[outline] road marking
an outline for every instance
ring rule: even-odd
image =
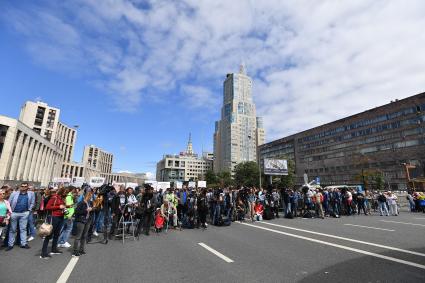
[[[396,251],[415,255],[425,257],[425,254],[413,251],[407,250],[402,249],[390,246],[382,245],[374,243],[363,241],[358,240],[344,237],[337,236],[329,234],[322,233],[309,230],[301,229],[288,226],[280,225],[272,223],[266,222],[258,222],[260,223],[275,226],[284,228],[297,231],[313,234],[342,240],[368,245],[382,248]]]
[[[406,222],[393,221],[387,220],[381,220],[379,221],[390,223],[395,223],[408,225],[419,226],[425,227],[425,225],[423,224],[412,223]]]
[[[359,225],[349,224],[343,224],[347,226],[352,226],[364,228],[373,229],[377,230],[390,231],[394,232],[396,230],[388,229],[381,228],[366,226]]]
[[[418,218],[414,218],[420,220],[425,220],[425,218],[417,217]]]
[[[201,246],[217,256],[227,262],[230,263],[234,262],[234,261],[221,253],[214,249],[203,243],[197,243]]]
[[[72,257],[68,264],[59,278],[56,283],[66,283],[73,270],[79,259],[79,257]]]
[[[419,268],[425,270],[425,265],[423,265],[408,261],[375,253],[363,250],[341,245],[328,242],[294,234],[268,228],[251,224],[245,223],[240,223],[240,224],[253,227],[255,228],[264,230],[280,234],[313,242],[334,247],[366,255],[387,260],[390,261],[399,263]]]

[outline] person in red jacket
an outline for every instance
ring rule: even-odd
[[[257,201],[254,207],[255,216],[255,220],[257,221],[261,221],[263,220],[263,216],[264,208],[261,202],[257,200]]]
[[[47,212],[47,217],[48,221],[52,224],[53,228],[52,232],[49,236],[45,237],[43,243],[42,252],[40,258],[47,259],[51,257],[51,255],[59,254],[63,253],[57,249],[58,240],[64,221],[64,214],[66,211],[66,206],[64,200],[66,196],[64,188],[59,188],[55,194],[51,196],[45,208]],[[49,242],[49,241],[53,236],[51,253],[49,255],[47,251]]]

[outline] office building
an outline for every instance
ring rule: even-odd
[[[369,173],[383,174],[385,186],[392,189],[406,189],[406,164],[415,167],[413,174],[417,177],[424,176],[425,158],[425,92],[401,100],[397,100],[385,105],[289,136],[265,144],[259,147],[261,164],[265,158],[280,158],[285,157],[295,161],[296,177],[296,183],[300,186],[303,182],[303,174],[307,173],[310,180],[319,177],[322,185],[348,184],[363,184],[363,177]]]
[[[192,143],[190,135],[186,151],[181,153],[177,155],[164,155],[162,160],[157,163],[156,176],[156,181],[188,181],[205,180],[205,175],[208,170],[213,170],[213,156],[209,153],[205,153],[202,157],[198,157],[198,155],[193,152]]]
[[[226,78],[223,85],[223,105],[221,111],[221,120],[215,123],[214,142],[214,169],[216,172],[225,171],[233,171],[234,166],[241,162],[252,161],[257,161],[257,150],[258,146],[264,143],[265,135],[261,118],[256,116],[256,109],[252,95],[252,80],[246,73],[244,66],[242,64],[238,73],[227,74]]]
[[[87,145],[89,146],[85,146],[83,156],[83,164],[85,164],[89,167],[96,169],[103,173],[112,173],[113,154],[109,153],[94,145]]]

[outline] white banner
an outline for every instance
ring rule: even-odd
[[[206,181],[198,181],[198,188],[206,188],[207,184]]]
[[[190,181],[188,185],[189,188],[195,188],[196,186],[196,182],[194,182]]]
[[[182,189],[183,187],[183,183],[178,181],[176,181],[175,184],[177,189]]]
[[[157,185],[157,190],[163,189],[162,190],[164,191],[170,188],[171,186],[170,182],[158,182]]]
[[[287,160],[283,159],[264,159],[264,174],[267,175],[288,175],[288,171]]]

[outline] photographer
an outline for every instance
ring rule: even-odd
[[[64,213],[68,213],[64,200],[66,193],[64,188],[60,188],[53,196],[51,196],[46,206],[46,210],[51,213],[50,219],[51,217],[51,223],[53,227],[52,233],[48,236],[44,238],[43,246],[42,251],[40,258],[47,259],[51,257],[51,255],[60,254],[63,252],[59,251],[57,245],[58,245],[58,241],[63,224],[64,220]],[[47,250],[49,242],[51,238],[53,238],[52,243],[52,247],[51,252],[52,253],[48,254]]]

